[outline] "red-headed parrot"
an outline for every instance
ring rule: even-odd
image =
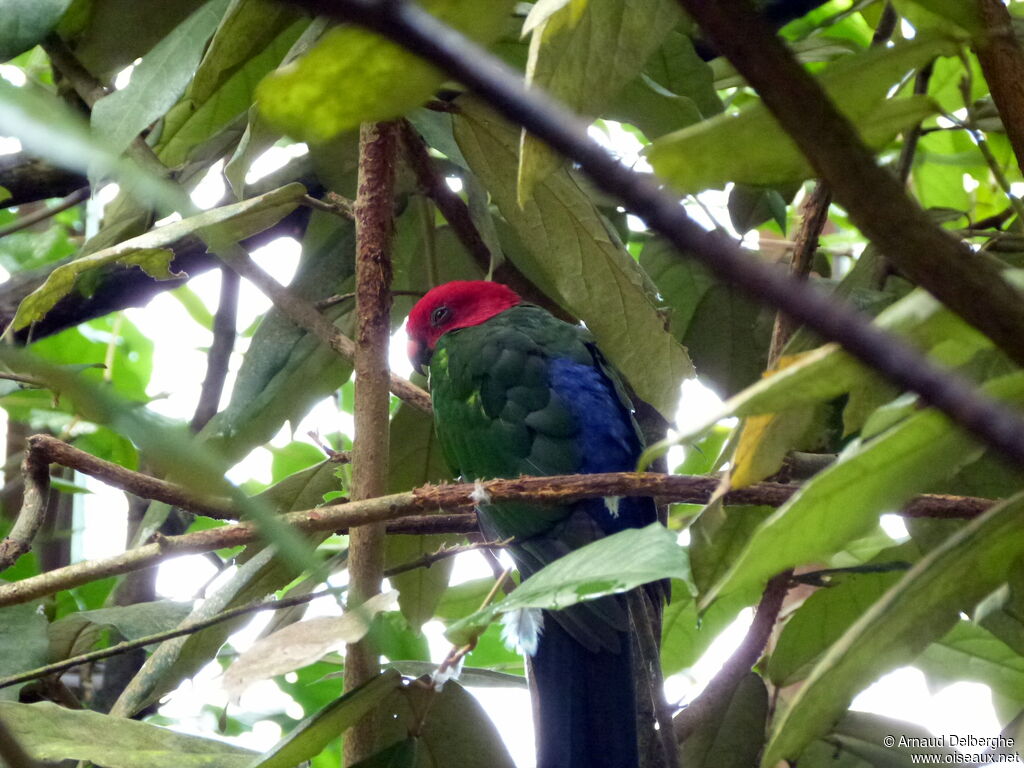
[[[462,281],[444,284],[428,292],[410,312],[407,327],[410,357],[417,368],[428,368],[437,435],[448,462],[466,480],[634,470],[643,444],[616,373],[609,367],[585,328],[561,321],[542,308],[524,303],[514,291],[494,282]],[[638,762],[636,676],[642,672],[634,664],[629,613],[623,596],[611,596],[543,614],[538,638],[521,638],[521,646],[532,654],[538,768],[635,768]],[[647,498],[589,499],[559,507],[521,503],[479,504],[479,518],[484,535],[493,540],[514,538],[510,551],[523,579],[575,548],[628,527],[642,527],[656,520],[654,501]],[[660,612],[661,584],[651,590]]]

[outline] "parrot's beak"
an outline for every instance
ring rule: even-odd
[[[432,353],[432,351],[424,344],[417,340],[409,338],[407,345],[408,356],[415,369],[426,376]]]

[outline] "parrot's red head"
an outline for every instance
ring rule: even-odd
[[[498,283],[483,281],[454,281],[438,286],[430,291],[414,306],[409,315],[407,325],[409,358],[417,369],[425,368],[441,336],[450,331],[480,324],[521,302],[520,296],[507,287]]]

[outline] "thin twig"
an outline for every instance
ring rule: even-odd
[[[806,280],[811,270],[819,238],[828,220],[828,213],[831,200],[831,195],[827,182],[818,181],[803,205],[801,226],[795,238],[790,265],[790,270],[794,277],[800,280]],[[778,361],[784,347],[796,328],[793,322],[784,312],[780,311],[776,315],[769,351],[769,369],[773,368]]]
[[[675,197],[659,188],[653,179],[626,168],[587,136],[587,125],[536,89],[526,89],[519,74],[412,2],[365,3],[354,0],[288,0],[325,16],[361,24],[420,56],[482,96],[498,113],[522,126],[572,161],[600,189],[613,195],[679,250],[700,260],[714,274],[762,303],[778,308],[827,339],[840,343],[849,353],[897,385],[917,393],[964,428],[1019,464],[1024,464],[1024,420],[1016,411],[987,397],[959,375],[938,368],[903,341],[872,325],[850,306],[747,256],[735,244],[707,233],[687,216]],[[936,292],[1016,357],[1024,361],[1024,303],[1013,286],[979,268],[969,249],[940,230],[907,200],[895,177],[882,170],[845,119],[836,112],[816,84],[744,1],[732,0],[710,3],[687,0],[695,17],[738,67],[761,92],[767,104],[787,130],[799,131],[798,143],[803,149],[866,234],[885,248],[921,260],[911,275],[925,285],[939,282]]]
[[[198,632],[209,627],[241,616],[266,610],[277,611],[305,604],[324,596],[341,593],[349,588],[345,586],[327,588],[311,593],[278,599],[265,599],[227,610],[200,621],[189,623],[184,626],[116,644],[107,648],[82,654],[51,664],[0,679],[0,689],[31,680],[61,673],[81,664],[94,662],[168,640]],[[485,545],[467,545],[458,547],[447,547],[414,560],[385,569],[384,575],[389,578],[419,568],[428,567],[434,563]],[[503,546],[508,542],[486,542],[485,546]]]
[[[0,586],[0,606],[21,603],[108,576],[117,575],[152,566],[173,554],[194,554],[248,544],[261,538],[260,529],[252,522],[243,523],[179,535],[155,537],[154,541],[110,558],[82,562]],[[610,473],[604,474],[517,478],[486,481],[481,484],[494,503],[511,501],[561,505],[580,499],[613,496],[650,496],[666,501],[708,502],[718,482],[716,478],[675,476],[652,473]],[[301,532],[337,531],[380,521],[397,521],[407,515],[444,509],[449,511],[475,508],[479,484],[428,485],[414,490],[361,501],[329,505],[282,515],[279,520]],[[973,519],[995,503],[990,499],[929,495],[915,497],[903,507],[903,516]],[[762,483],[728,492],[725,504],[779,506],[800,489],[796,486]]]
[[[776,576],[768,582],[757,608],[751,625],[741,644],[708,684],[701,694],[674,718],[674,727],[677,740],[682,742],[712,719],[721,715],[720,709],[727,704],[736,687],[759,659],[771,635],[790,585],[791,571],[787,571]]]
[[[237,334],[236,326],[240,283],[240,277],[235,271],[225,266],[221,270],[221,280],[219,301],[213,324],[213,340],[207,356],[207,368],[200,395],[190,426],[192,432],[198,432],[211,420],[218,410],[229,367],[230,358],[234,348]]]
[[[86,187],[75,191],[53,206],[44,207],[20,217],[15,221],[5,227],[0,228],[0,239],[14,233],[25,229],[54,216],[59,213],[83,202],[89,198],[90,189]]]
[[[248,257],[236,251],[224,256],[227,263],[243,277],[252,283],[271,300],[277,309],[292,322],[313,334],[345,359],[353,360],[355,352],[355,344],[309,303],[295,295],[290,289],[283,286]],[[399,398],[422,411],[431,412],[430,397],[427,392],[405,379],[391,373],[390,380],[390,390]]]
[[[318,310],[322,310],[350,300],[354,300],[356,294],[353,292],[343,294],[337,294],[315,302],[314,305]],[[425,295],[425,291],[411,290],[391,290],[391,296],[407,296],[419,298]]]
[[[303,196],[302,203],[310,208],[337,215],[352,221],[354,217],[352,203],[345,198],[333,193],[328,193],[329,200],[321,200],[309,195]]]
[[[897,166],[897,178],[905,185],[909,178],[913,167],[916,151],[922,132],[922,122],[917,122],[905,135]],[[921,96],[927,94],[929,84],[934,68],[933,63],[929,63],[920,69],[915,77],[913,91],[914,95]]]

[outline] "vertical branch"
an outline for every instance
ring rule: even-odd
[[[207,357],[207,368],[199,400],[190,425],[193,432],[197,432],[203,428],[217,412],[221,398],[236,337],[236,327],[240,278],[239,273],[226,266],[221,271],[221,281],[219,301],[213,324],[213,340]]]
[[[356,254],[356,296],[357,330],[354,360],[355,394],[352,500],[379,497],[386,492],[388,472],[389,394],[388,344],[390,336],[391,278],[390,245],[392,236],[394,171],[398,132],[395,123],[376,123],[361,126],[357,195],[354,209],[357,239]],[[383,570],[385,533],[383,523],[353,527],[350,533],[350,607],[380,592]],[[347,646],[345,668],[345,689],[351,689],[367,681],[379,672],[379,660],[369,643],[365,641]],[[369,756],[375,748],[376,726],[371,715],[352,728],[345,742],[345,763],[350,765]]]
[[[1024,171],[1024,50],[1013,31],[1011,17],[1005,5],[999,0],[978,0],[977,4],[984,29],[982,39],[974,45],[985,79],[989,85],[992,98],[999,113],[1018,162],[1018,166]]]
[[[819,238],[828,218],[828,212],[831,199],[831,193],[827,182],[818,181],[802,207],[803,216],[800,229],[796,235],[790,267],[793,275],[799,279],[805,279],[810,273]],[[776,315],[769,352],[768,369],[772,369],[777,362],[784,346],[796,329],[796,324],[780,310]]]

